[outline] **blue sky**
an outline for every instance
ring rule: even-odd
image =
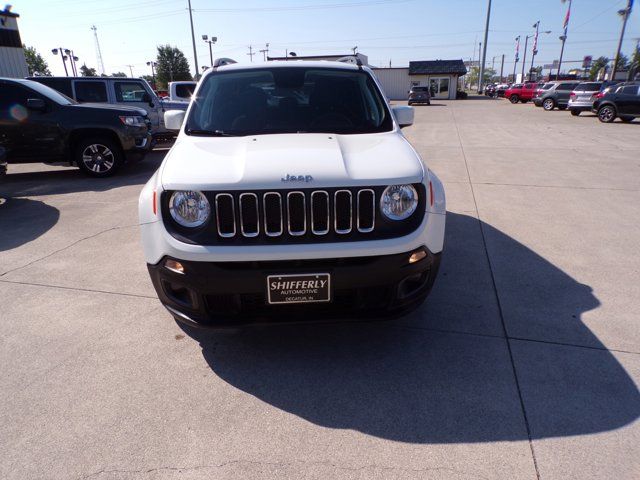
[[[299,55],[348,53],[355,45],[375,65],[407,66],[410,60],[471,58],[483,35],[487,0],[245,0],[234,2],[226,0],[192,0],[199,65],[209,65],[209,48],[201,39],[201,35],[217,36],[219,40],[214,47],[214,57],[224,56],[249,63],[248,46],[253,45],[255,51],[264,48],[268,41],[271,55],[284,55],[286,49]],[[106,72],[128,72],[131,64],[135,76],[150,73],[145,61],[155,59],[155,45],[168,43],[180,47],[185,53],[193,70],[193,54],[186,0],[13,0],[13,11],[20,14],[19,24],[23,42],[34,47],[43,54],[54,74],[64,74],[61,59],[49,53],[55,47],[71,48],[90,67],[97,67],[92,24],[97,26]],[[536,64],[550,63],[559,56],[561,31],[567,5],[558,0],[493,0],[487,59],[490,67],[494,56],[498,69],[502,53],[506,55],[505,72],[513,71],[514,37],[533,34],[532,24],[541,20],[541,31],[552,30],[550,35],[541,34]],[[617,10],[626,5],[627,0],[574,0],[564,60],[581,60],[585,55],[614,57],[621,25]],[[638,1],[628,23],[623,50],[629,56],[640,36],[640,1]],[[252,60],[262,62],[262,53],[257,53]],[[530,40],[528,57],[532,54]]]

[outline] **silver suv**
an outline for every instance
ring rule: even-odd
[[[619,82],[609,81],[595,81],[593,82],[583,82],[577,85],[571,93],[569,97],[568,108],[573,116],[578,116],[582,112],[591,111],[593,104],[596,99],[596,95],[610,86],[614,85]]]

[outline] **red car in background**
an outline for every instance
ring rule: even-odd
[[[511,103],[515,104],[519,102],[523,103],[527,103],[528,101],[532,100],[539,85],[535,82],[528,82],[523,84],[515,84],[505,91],[505,98],[509,99]]]

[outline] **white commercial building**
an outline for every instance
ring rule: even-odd
[[[387,97],[392,100],[407,100],[410,86],[430,86],[432,98],[449,99],[456,99],[456,93],[458,89],[459,78],[468,72],[462,60],[435,60],[433,61],[410,61],[409,67],[399,68],[374,68],[373,70],[380,82]]]
[[[0,77],[23,78],[29,75],[23,48],[18,29],[17,22],[19,15],[10,11],[10,6],[6,6],[4,10],[0,10]]]

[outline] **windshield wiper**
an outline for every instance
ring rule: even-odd
[[[210,136],[231,137],[239,136],[238,135],[227,133],[222,130],[216,130],[194,129],[187,129],[185,133],[192,135],[203,135]]]

